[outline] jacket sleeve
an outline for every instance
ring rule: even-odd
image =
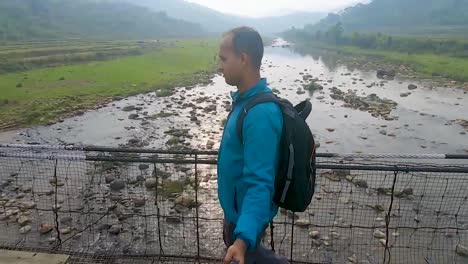
[[[270,221],[273,206],[274,186],[274,179],[276,174],[279,157],[279,146],[283,123],[281,111],[279,107],[274,103],[264,103],[256,106],[249,111],[244,120],[243,129],[244,159],[243,175],[240,182],[242,188],[245,192],[240,210],[240,214],[234,234],[235,239],[242,239],[247,246],[247,250],[251,250],[255,248],[257,244],[257,240]]]

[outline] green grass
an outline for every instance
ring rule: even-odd
[[[327,45],[327,49],[339,50],[351,54],[370,56],[374,56],[397,63],[402,63],[410,66],[418,73],[425,77],[443,77],[459,81],[468,81],[468,59],[425,53],[417,54],[410,54],[398,52],[379,50],[362,49],[360,48],[348,46],[333,46]]]
[[[129,96],[144,92],[161,90],[165,94],[175,86],[194,84],[209,78],[209,73],[214,69],[217,40],[184,40],[176,42],[170,47],[156,50],[137,56],[123,57],[108,61],[95,61],[82,64],[39,69],[18,73],[0,75],[0,129],[15,126],[25,126],[44,123],[55,120],[67,114],[80,109],[87,109],[95,105],[108,100],[115,96]]]

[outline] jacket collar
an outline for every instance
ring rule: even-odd
[[[243,100],[254,96],[258,94],[268,92],[267,82],[266,78],[262,78],[259,82],[245,92],[243,93],[239,93],[239,91],[233,92],[231,92],[231,97],[234,103],[236,103]]]

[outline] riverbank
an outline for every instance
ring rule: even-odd
[[[23,72],[0,75],[0,130],[59,122],[64,118],[76,115],[82,115],[86,110],[99,108],[106,103],[136,94],[155,91],[158,96],[162,97],[170,95],[176,87],[210,83],[215,67],[217,42],[213,40],[172,40],[168,46],[156,48],[142,55],[121,57],[107,61],[95,61],[79,64],[39,69]]]
[[[446,87],[460,88],[468,90],[468,71],[465,70],[468,68],[468,60],[460,58],[433,54],[411,54],[399,52],[358,48],[350,46],[341,46],[317,43],[306,43],[308,44],[298,43],[295,48],[302,53],[308,53],[312,50],[322,50],[328,53],[336,53],[342,61],[347,61],[363,68],[367,66],[376,68],[380,65],[391,68],[405,77],[424,79],[430,79]]]

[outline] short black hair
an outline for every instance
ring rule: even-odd
[[[226,35],[232,34],[233,47],[236,54],[240,55],[239,54],[243,52],[250,56],[253,64],[256,68],[260,69],[263,57],[264,51],[264,47],[262,38],[260,34],[254,29],[250,27],[242,26],[244,27],[239,27],[232,29],[225,34]]]

